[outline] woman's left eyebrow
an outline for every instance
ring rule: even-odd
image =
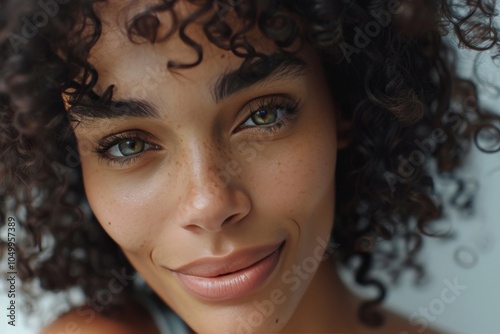
[[[268,56],[257,58],[253,61],[227,73],[222,74],[218,79],[212,89],[212,94],[214,101],[219,102],[243,90],[256,85],[265,81],[282,80],[290,80],[304,74],[307,68],[307,62],[295,55],[290,53],[277,52]]]

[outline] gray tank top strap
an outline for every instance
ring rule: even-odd
[[[163,308],[159,307],[155,301],[148,299],[140,299],[149,312],[161,334],[190,334],[187,325],[183,322],[181,318],[176,315],[171,309],[167,308]]]

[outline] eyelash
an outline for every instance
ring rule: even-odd
[[[294,100],[289,97],[281,95],[278,95],[256,100],[249,103],[247,108],[251,110],[244,122],[238,125],[236,133],[245,129],[252,128],[260,132],[270,133],[274,133],[280,130],[283,126],[287,125],[300,109],[300,100]],[[155,149],[159,149],[159,146],[150,143],[150,137],[141,131],[135,130],[116,134],[112,134],[100,140],[94,151],[98,154],[99,159],[103,160],[109,164],[116,164],[123,166],[130,164],[139,159],[143,154],[152,149],[145,150],[140,153],[127,157],[113,157],[108,152],[115,146],[127,141],[141,141]],[[270,125],[265,125],[241,126],[246,122],[250,120],[255,113],[264,109],[268,110],[283,109],[285,114],[277,118],[276,122]]]
[[[252,110],[247,117],[244,122],[239,125],[237,132],[238,132],[247,128],[253,128],[258,131],[270,133],[273,133],[279,130],[291,120],[296,115],[300,108],[300,100],[293,100],[289,97],[281,95],[277,95],[266,98],[255,100],[255,102],[250,102],[248,109]],[[285,109],[285,115],[279,117],[277,121],[271,125],[260,125],[248,126],[241,128],[242,125],[247,121],[257,112],[264,109]]]
[[[151,146],[158,150],[159,146],[150,143],[151,140],[150,137],[140,131],[135,130],[123,133],[112,134],[100,140],[99,141],[98,145],[94,151],[98,154],[100,160],[103,160],[108,163],[118,164],[121,166],[132,163],[141,157],[142,153],[147,152],[145,151],[138,154],[127,157],[114,157],[109,154],[109,151],[115,146],[127,141],[143,141],[146,145]]]

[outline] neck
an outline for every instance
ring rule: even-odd
[[[280,332],[283,333],[352,333],[356,332],[356,299],[352,293],[347,289],[338,274],[335,264],[330,259],[322,262],[319,268],[299,305],[291,319]]]

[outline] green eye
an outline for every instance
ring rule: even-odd
[[[122,166],[124,166],[128,163],[132,162],[136,158],[140,158],[149,151],[154,150],[159,150],[160,146],[151,143],[146,136],[153,137],[138,131],[136,132],[129,132],[114,134],[112,134],[98,141],[98,146],[95,151],[99,156],[101,158],[110,163],[118,163]]]
[[[130,140],[125,140],[118,143],[109,148],[107,154],[112,157],[127,157],[137,155],[144,151],[148,148],[146,142],[140,139],[128,139]]]
[[[258,125],[267,125],[276,122],[277,118],[277,117],[276,113],[271,111],[268,109],[262,109],[252,114],[251,118],[254,123]]]
[[[266,126],[267,125],[271,125],[275,123],[286,114],[286,108],[278,107],[274,107],[270,108],[262,108],[252,114],[249,118],[243,125],[248,126],[262,125]],[[252,124],[248,122],[254,122]]]

